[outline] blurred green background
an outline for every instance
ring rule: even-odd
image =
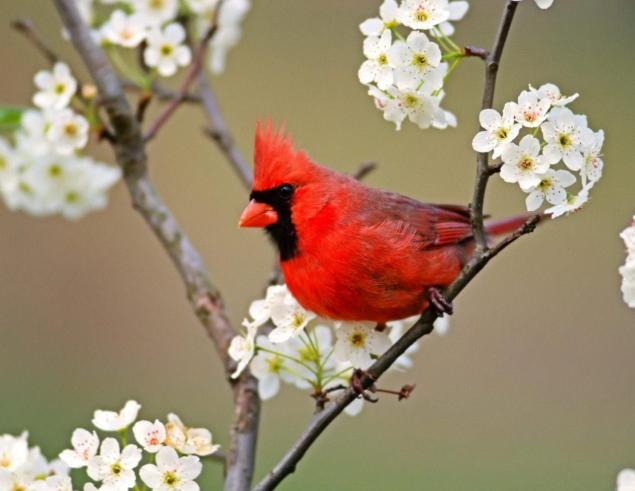
[[[418,384],[412,399],[401,403],[387,397],[355,418],[341,416],[317,443],[281,489],[454,490],[612,490],[618,469],[635,465],[635,313],[622,303],[617,269],[624,259],[624,246],[617,236],[635,212],[635,169],[633,165],[635,5],[631,0],[560,0],[546,13],[527,0],[521,4],[503,60],[496,101],[499,108],[531,83],[556,82],[565,93],[581,92],[572,109],[589,115],[590,127],[606,130],[605,174],[583,212],[549,223],[499,256],[458,299],[449,335],[425,339],[411,372],[387,377],[382,385]],[[94,408],[119,408],[128,397],[143,403],[142,417],[154,419],[174,410],[188,423],[209,427],[225,446],[231,410],[230,393],[206,335],[191,312],[180,281],[157,241],[131,207],[123,184],[114,189],[108,209],[74,224],[60,219],[37,219],[0,208],[0,433],[27,430],[50,457],[66,447],[73,427],[88,426]],[[256,1],[244,24],[243,40],[231,53],[226,73],[212,82],[239,147],[251,159],[254,122],[267,116],[285,123],[299,145],[320,162],[349,173],[363,160],[377,160],[380,165],[367,182],[428,201],[466,203],[470,199],[475,160],[471,148],[482,87],[481,61],[465,60],[448,83],[445,105],[459,116],[459,129],[421,131],[408,124],[399,133],[381,117],[355,75],[362,58],[359,22],[376,14],[380,0]],[[203,255],[215,282],[222,287],[233,320],[241,321],[251,300],[259,296],[274,256],[262,234],[235,226],[247,196],[214,144],[203,136],[204,118],[198,107],[182,108],[149,149],[151,171],[159,190]],[[31,17],[49,41],[81,74],[80,63],[70,46],[61,39],[59,20],[51,4],[40,0],[3,0],[0,32],[1,102],[27,105],[33,91],[32,75],[46,64],[8,24],[15,17]],[[313,403],[306,394],[289,387],[263,407],[256,477],[264,475],[310,419]],[[490,46],[503,1],[477,0],[454,37],[459,43]],[[522,210],[524,194],[494,178],[485,205],[490,214],[501,216]],[[210,462],[202,488],[219,489],[220,468]],[[109,148],[95,148],[96,155],[113,162]]]

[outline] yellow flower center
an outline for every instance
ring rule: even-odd
[[[304,323],[306,318],[302,312],[294,312],[292,316],[291,322],[293,329],[297,329],[301,328]]]
[[[414,16],[417,21],[422,22],[426,22],[429,18],[429,14],[426,10],[422,8],[418,8],[415,12]]]
[[[502,127],[498,129],[495,134],[497,138],[497,139],[502,140],[506,139],[508,135],[508,129],[503,127]]]
[[[73,137],[77,135],[78,131],[77,125],[73,122],[69,122],[64,125],[63,130],[64,134],[69,137]]]
[[[414,65],[420,69],[424,68],[428,65],[428,61],[425,55],[421,53],[418,53],[413,56],[412,63]]]
[[[178,480],[178,479],[175,473],[171,472],[166,472],[164,475],[164,483],[168,485],[169,486],[173,486]]]
[[[524,156],[518,163],[518,167],[523,170],[528,170],[532,169],[533,165],[533,160],[527,156]]]
[[[571,146],[572,144],[572,140],[569,134],[563,133],[561,133],[558,139],[559,143],[563,148],[567,148]]]
[[[282,361],[280,357],[276,355],[272,357],[272,358],[268,360],[268,367],[270,372],[273,373],[278,373],[281,369],[283,365]]]
[[[417,107],[419,104],[419,99],[415,96],[411,94],[408,94],[404,99],[404,105],[408,108],[412,109]]]
[[[159,10],[159,9],[163,8],[165,1],[166,0],[150,0],[149,3],[150,8]]]
[[[54,164],[49,167],[48,172],[49,176],[53,178],[58,177],[62,175],[62,170],[61,166],[57,164]]]
[[[123,470],[120,464],[118,463],[116,463],[111,466],[111,472],[115,475],[119,475],[122,471]]]
[[[72,192],[68,192],[65,197],[65,201],[70,204],[76,203],[78,201],[79,197],[78,193],[71,191]]]
[[[365,345],[365,341],[366,337],[363,333],[359,332],[354,332],[350,337],[350,344],[357,348],[363,348]]]
[[[378,64],[383,65],[385,65],[389,62],[385,53],[381,53],[377,59]]]
[[[173,47],[172,46],[168,44],[165,44],[161,46],[160,51],[163,56],[167,56],[171,55],[173,51]]]
[[[65,91],[65,85],[62,83],[56,83],[54,87],[54,92],[56,95],[60,95],[64,93]]]

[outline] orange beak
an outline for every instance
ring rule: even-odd
[[[245,208],[239,220],[238,227],[264,227],[276,223],[278,220],[278,214],[270,205],[263,203],[259,203],[252,199]]]

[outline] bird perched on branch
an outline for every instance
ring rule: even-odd
[[[474,250],[469,209],[463,206],[426,204],[398,194],[368,187],[351,177],[314,163],[304,152],[294,149],[291,139],[281,132],[275,132],[268,122],[264,128],[256,126],[253,185],[249,203],[240,217],[239,227],[264,227],[278,248],[281,269],[288,288],[303,307],[324,317],[344,321],[372,321],[381,323],[420,314],[430,305],[440,313],[452,313],[452,305],[442,296],[442,290],[456,278]],[[514,230],[526,221],[526,215],[486,224],[485,229],[488,235],[503,234]]]

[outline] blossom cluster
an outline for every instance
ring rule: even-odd
[[[125,0],[121,1],[103,0],[78,0],[84,20],[91,26],[95,40],[107,48],[112,60],[125,75],[144,86],[149,86],[152,77],[156,74],[165,77],[173,76],[179,68],[189,65],[192,59],[191,49],[186,43],[186,28],[190,19],[193,30],[202,36],[216,19],[218,28],[209,43],[209,55],[208,66],[213,73],[220,73],[224,71],[226,57],[229,49],[239,42],[241,34],[241,23],[250,6],[250,0],[194,0]],[[119,52],[120,47],[126,50],[140,48],[142,49],[144,65],[152,70],[150,74],[146,73]]]
[[[630,308],[635,308],[635,215],[631,226],[622,231],[620,235],[624,241],[627,251],[627,257],[624,265],[619,268],[619,272],[622,277],[622,283],[621,288],[624,301]]]
[[[371,322],[335,322],[320,318],[314,313],[306,310],[299,304],[284,285],[269,286],[265,298],[252,302],[249,311],[251,319],[243,322],[247,332],[234,338],[229,349],[229,354],[238,364],[233,377],[237,377],[247,365],[259,382],[259,395],[264,400],[270,399],[278,393],[282,382],[289,384],[303,390],[312,390],[314,396],[327,393],[337,386],[348,383],[355,368],[366,369],[409,329],[416,321],[418,317],[389,322],[382,328]],[[392,370],[403,370],[412,367],[411,355],[419,348],[415,343],[393,365]],[[447,331],[447,317],[442,317],[435,324],[435,330],[442,335]],[[345,409],[348,414],[356,414],[362,409],[362,400],[359,399]],[[258,333],[258,329],[270,322],[274,326],[267,335]]]
[[[589,198],[589,192],[602,176],[603,164],[601,151],[604,141],[604,132],[589,129],[586,115],[575,114],[566,106],[576,99],[579,95],[563,96],[556,85],[548,82],[537,89],[532,87],[521,92],[516,102],[505,103],[502,114],[493,109],[482,110],[479,119],[482,130],[473,138],[472,147],[478,152],[492,152],[492,158],[503,160],[499,175],[505,182],[518,184],[521,190],[526,193],[526,206],[529,211],[538,210],[545,201],[551,206],[543,211],[554,218],[576,211],[584,205]],[[577,183],[579,188],[575,191],[570,187]],[[520,138],[522,130],[527,134]]]
[[[71,448],[61,452],[58,459],[49,463],[42,455],[38,447],[28,448],[26,432],[18,437],[7,435],[0,436],[0,491],[73,491],[73,486],[69,473],[70,469],[84,469],[92,481],[84,485],[84,491],[125,491],[136,487],[138,478],[151,490],[197,491],[200,487],[195,481],[202,471],[201,457],[210,455],[219,450],[219,445],[213,444],[212,435],[206,428],[187,428],[177,415],[169,414],[165,424],[160,421],[136,420],[141,406],[135,401],[129,400],[120,411],[96,410],[91,424],[103,432],[117,434],[118,438],[106,437],[101,440],[95,431],[78,428],[72,433]],[[137,444],[127,443],[127,436],[130,426]]]
[[[107,191],[117,182],[121,175],[120,169],[100,163],[80,152],[88,145],[90,125],[86,117],[71,107],[78,102],[76,96],[78,84],[67,65],[61,62],[56,64],[51,71],[40,71],[33,78],[38,91],[33,95],[33,103],[37,108],[26,110],[21,116],[19,128],[7,138],[0,138],[0,193],[7,206],[13,210],[21,210],[34,215],[43,216],[59,213],[70,219],[78,219],[90,211],[104,208],[107,203]]]
[[[443,88],[445,79],[463,55],[461,49],[449,38],[455,30],[451,23],[463,18],[470,5],[465,1],[429,0],[404,0],[399,3],[395,0],[385,0],[379,8],[380,17],[368,19],[360,24],[360,30],[366,37],[363,44],[363,51],[366,58],[358,72],[359,81],[368,87],[368,92],[374,99],[377,108],[383,111],[384,118],[394,123],[398,131],[406,118],[422,129],[433,127],[441,129],[456,125],[456,116],[440,107],[445,94]],[[410,31],[406,36],[401,32],[405,27]]]

